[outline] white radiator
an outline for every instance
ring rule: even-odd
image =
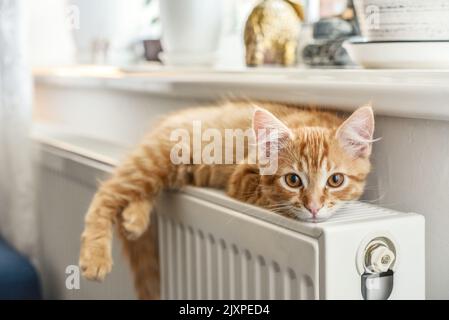
[[[182,193],[166,193],[162,198],[157,209],[161,266],[161,281],[162,297],[168,299],[384,299],[425,299],[424,219],[421,215],[401,213],[358,202],[348,205],[327,222],[318,224],[304,223],[281,217],[265,210],[230,199],[219,191],[204,189],[188,188]]]
[[[282,217],[265,210],[230,199],[220,191],[190,187],[181,192],[163,194],[157,206],[160,254],[162,299],[360,299],[365,298],[424,299],[425,293],[424,220],[421,215],[396,212],[361,203],[348,205],[327,222],[317,224],[303,223]],[[82,281],[80,290],[69,292],[64,288],[64,279],[59,279],[57,287],[51,280],[52,269],[63,275],[67,265],[77,263],[79,241],[84,213],[95,190],[95,178],[112,169],[113,161],[107,160],[117,158],[121,151],[105,147],[104,143],[91,145],[83,140],[58,137],[63,143],[39,139],[45,146],[41,153],[39,188],[40,216],[42,228],[42,260],[49,277],[44,277],[44,285],[55,297],[78,298],[82,297],[95,298],[115,297],[131,297],[131,280],[121,259],[116,255],[114,270],[105,283],[99,285]],[[63,231],[66,241],[53,241],[61,236]]]

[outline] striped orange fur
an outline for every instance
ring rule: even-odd
[[[159,297],[158,278],[159,274],[155,233],[150,214],[159,194],[165,189],[179,189],[186,185],[224,189],[233,198],[263,207],[288,217],[316,222],[328,218],[343,202],[356,199],[362,194],[370,166],[369,159],[375,120],[370,107],[361,108],[345,121],[331,112],[325,112],[272,103],[257,103],[257,110],[252,103],[236,102],[217,106],[189,109],[171,114],[152,129],[141,143],[99,188],[93,199],[85,219],[85,229],[81,238],[80,264],[84,276],[89,279],[102,280],[112,269],[111,249],[113,225],[117,225],[122,242],[133,272],[138,297],[144,299],[155,299]],[[256,126],[264,128],[280,128],[284,134],[276,139],[282,140],[278,152],[278,166],[275,173],[261,176],[259,165],[246,162],[231,164],[173,164],[170,160],[170,153],[174,144],[169,138],[172,131],[181,128],[191,133],[193,120],[201,120],[203,130],[213,128],[223,133],[225,129],[247,129]]]

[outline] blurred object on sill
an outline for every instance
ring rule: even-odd
[[[223,1],[219,0],[185,0],[181,1],[175,0],[164,0],[160,2],[160,13],[162,28],[163,31],[161,41],[164,53],[161,57],[164,63],[170,65],[213,65],[215,61],[215,56],[219,48],[223,17]]]
[[[359,22],[362,38],[348,40],[344,45],[354,62],[366,68],[410,68],[417,69],[428,68],[437,69],[449,68],[449,8],[449,0],[436,0],[432,1],[416,0],[353,0]]]
[[[93,40],[91,44],[91,50],[90,50],[92,55],[90,61],[97,64],[106,64],[108,59],[108,54],[110,49],[110,45],[111,45],[109,40],[100,38],[96,38],[98,39]]]
[[[244,25],[248,16],[255,4],[259,0],[228,0],[224,2],[224,7],[222,32],[218,52],[214,66],[216,68],[235,68],[240,69],[245,67],[245,49],[243,39]]]
[[[131,62],[135,59],[133,43],[138,35],[144,6],[144,1],[109,0],[68,0],[67,12],[70,12],[72,23],[71,28],[77,50],[77,59],[78,63],[97,64],[122,64]]]
[[[159,56],[162,51],[161,41],[159,40],[143,40],[145,60],[150,61],[161,61],[159,57]]]
[[[143,49],[143,55],[146,61],[153,61],[160,62],[159,55],[162,50],[161,41],[161,29],[159,4],[157,2],[157,9],[155,6],[157,1],[153,0],[145,0],[146,7],[153,7],[151,11],[151,17],[149,18],[149,22],[147,26],[148,30],[146,35],[142,41]]]
[[[171,66],[178,66],[187,67],[194,66],[211,67],[215,64],[216,60],[216,53],[196,54],[185,54],[187,53],[181,54],[168,54],[162,50],[158,56],[164,65]]]
[[[286,66],[293,66],[297,64],[297,55],[298,39],[300,28],[300,24],[304,17],[304,12],[300,3],[292,0],[263,0],[253,9],[248,18],[245,26],[244,39],[246,50],[246,62],[247,66],[254,67],[266,64],[276,64]]]
[[[332,17],[341,15],[347,8],[348,6],[348,0],[320,0],[318,1],[314,0],[310,0],[319,3],[319,14],[320,18]]]
[[[449,0],[434,0],[430,1],[418,0],[354,0],[355,9],[358,17],[362,36],[368,41],[434,41],[449,40]]]
[[[449,41],[397,41],[371,42],[355,39],[350,39],[343,44],[354,62],[366,68],[387,69],[449,69]]]
[[[343,45],[343,42],[351,37],[359,35],[359,32],[352,1],[348,1],[346,9],[337,16],[331,17],[323,18],[313,24],[313,41],[302,49],[302,60],[304,64],[311,66],[341,66],[353,64]]]
[[[311,44],[304,48],[303,55],[303,60],[306,65],[315,67],[318,66],[341,66],[350,65],[352,61],[343,47],[344,40],[338,39],[340,40],[325,41],[318,43]]]

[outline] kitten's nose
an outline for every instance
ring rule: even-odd
[[[304,206],[308,209],[308,210],[313,216],[315,218],[319,211],[323,206],[323,204],[319,204],[312,202],[311,202]]]

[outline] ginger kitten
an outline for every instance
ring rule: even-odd
[[[359,199],[364,189],[365,181],[370,170],[369,159],[374,128],[374,117],[370,107],[361,107],[344,121],[332,113],[308,110],[279,104],[263,103],[256,108],[250,103],[228,103],[222,106],[190,109],[174,113],[154,127],[136,149],[115,171],[111,178],[102,184],[94,197],[85,219],[85,229],[82,235],[80,262],[84,277],[101,281],[112,268],[111,248],[113,224],[116,224],[132,269],[139,298],[158,298],[159,291],[157,250],[153,233],[150,227],[150,214],[159,194],[165,189],[179,189],[186,185],[220,188],[225,189],[228,195],[239,200],[263,207],[285,216],[310,222],[318,222],[329,218],[343,202]],[[244,161],[230,164],[213,164],[202,163],[192,154],[188,154],[189,164],[177,162],[172,156],[178,154],[174,147],[173,133],[180,131],[195,135],[195,121],[200,123],[202,133],[211,128],[214,135],[225,137],[228,129],[254,132],[253,138],[257,145],[265,144],[270,147],[266,151],[268,156],[277,158],[274,170],[268,174],[262,172],[261,161],[250,162],[250,143],[246,143],[243,152]],[[223,143],[221,151],[224,155],[228,151],[237,158],[236,146]],[[189,141],[187,146],[194,150],[195,142]],[[264,134],[259,132],[276,132],[276,135]],[[203,141],[199,148],[205,149]]]

